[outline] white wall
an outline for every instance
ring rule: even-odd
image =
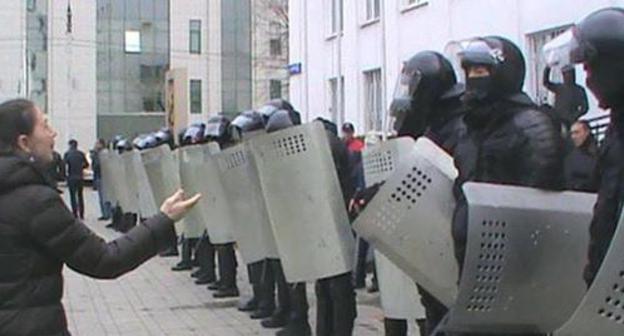
[[[188,119],[189,123],[206,121],[209,110],[210,92],[213,88],[212,84],[209,80],[208,74],[209,60],[214,56],[209,48],[209,41],[212,37],[213,32],[209,30],[210,21],[208,17],[209,10],[207,1],[182,0],[172,0],[170,6],[170,65],[171,69],[186,68],[189,81],[197,79],[202,81],[202,114],[190,114],[190,106],[187,106]],[[202,28],[201,54],[191,54],[189,51],[189,30],[190,20],[201,20]],[[186,100],[190,103],[190,97]],[[190,94],[190,89],[186,91]]]
[[[25,95],[25,44],[26,34],[25,1],[17,0],[12,0],[8,1],[4,1],[0,9],[0,21],[5,29],[0,29],[0,63],[2,67],[0,74],[0,102]]]
[[[61,152],[67,150],[67,142],[71,139],[75,139],[79,142],[81,149],[86,150],[92,147],[96,139],[96,43],[96,0],[72,1],[73,25],[73,31],[70,35],[66,33],[67,12],[67,2],[49,0],[48,5],[49,14],[48,29],[49,36],[48,49],[48,91],[49,117],[52,124],[58,132],[56,149]]]
[[[317,116],[329,117],[330,100],[327,81],[338,74],[338,45],[341,45],[341,71],[345,79],[345,101],[346,119],[355,123],[359,132],[364,132],[363,97],[363,71],[381,67],[384,80],[385,106],[389,105],[402,62],[421,50],[434,50],[442,52],[449,41],[484,35],[500,35],[508,38],[518,44],[530,63],[528,35],[545,30],[572,24],[596,9],[609,6],[624,6],[624,0],[470,0],[430,0],[426,5],[406,10],[402,7],[403,0],[382,0],[381,20],[367,25],[363,25],[362,13],[366,0],[344,0],[344,33],[341,38],[328,38],[327,21],[330,17],[330,0],[309,1],[301,0],[290,0],[290,63],[303,62],[303,73],[291,77],[290,98],[306,119],[310,120]],[[530,93],[534,90],[531,77],[527,73],[526,90]],[[592,113],[601,113],[592,97]],[[584,77],[579,69],[579,82],[584,81]]]

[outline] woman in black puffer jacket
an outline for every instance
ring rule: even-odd
[[[166,247],[171,246],[176,237],[173,225],[174,221],[181,219],[197,202],[199,195],[187,200],[183,199],[181,190],[163,203],[160,213],[116,240],[107,243],[74,217],[65,205],[53,183],[45,174],[45,168],[53,158],[55,132],[47,123],[45,116],[32,102],[19,99],[0,104],[0,335],[15,336],[48,335],[69,335],[66,318],[61,302],[63,287],[62,269],[65,264],[80,273],[99,279],[113,279],[131,271]]]

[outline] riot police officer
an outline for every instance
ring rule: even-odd
[[[597,99],[601,108],[610,110],[611,119],[609,127],[599,153],[595,177],[599,187],[597,200],[590,228],[590,242],[587,265],[584,274],[588,287],[593,282],[606,255],[617,227],[624,199],[624,161],[623,157],[624,121],[624,8],[605,8],[592,13],[559,39],[557,49],[546,58],[554,66],[564,66],[576,63],[582,63],[587,73],[586,85]]]
[[[311,329],[308,320],[308,312],[309,306],[307,298],[305,282],[291,284],[287,284],[280,259],[268,259],[269,278],[265,279],[267,283],[274,279],[278,289],[278,300],[279,306],[275,313],[268,319],[262,322],[263,327],[285,327],[275,334],[279,336],[300,336],[311,335]],[[279,99],[270,101],[258,110],[263,116],[265,123],[265,130],[270,133],[292,127],[300,124],[300,116],[290,103],[282,99]]]
[[[252,288],[252,297],[247,301],[240,304],[238,310],[244,312],[250,312],[251,319],[263,319],[271,317],[275,311],[275,291],[276,283],[270,265],[269,260],[265,259],[247,265],[247,269],[249,281]],[[252,110],[241,112],[231,123],[233,137],[240,139],[248,137],[257,132],[264,132],[264,121],[262,116],[259,112]],[[280,308],[284,308],[290,305],[290,299],[287,286],[277,286],[280,291],[278,294]],[[282,326],[278,324],[276,327]]]
[[[424,51],[415,55],[405,63],[398,81],[392,103],[390,107],[390,115],[394,121],[393,128],[399,136],[409,136],[415,138],[425,135],[452,155],[459,138],[466,130],[462,120],[464,111],[460,98],[464,90],[463,85],[458,84],[454,70],[450,62],[439,53],[431,51]],[[421,302],[426,312],[426,318],[422,334],[430,335],[438,324],[446,314],[447,308],[423,288],[418,286]],[[386,335],[407,335],[407,324],[405,320],[385,319]]]
[[[454,155],[455,164],[459,172],[454,190],[457,201],[452,230],[456,257],[461,271],[464,262],[467,238],[467,203],[461,188],[464,183],[469,181],[516,185],[547,189],[560,189],[562,181],[557,177],[561,175],[562,163],[562,143],[560,133],[552,119],[538,108],[522,90],[525,76],[525,64],[523,55],[516,45],[504,38],[493,36],[474,39],[468,42],[464,50],[460,53],[461,65],[466,75],[466,90],[463,100],[467,110],[463,119],[466,126],[466,133],[461,136],[455,148]]]
[[[235,242],[223,244],[215,244],[218,260],[219,280],[208,286],[208,289],[215,291],[213,295],[216,298],[224,298],[239,297],[239,291],[236,281],[237,269],[237,261],[234,246]],[[204,135],[205,140],[209,142],[213,141],[218,143],[221,149],[234,145],[234,139],[232,135],[230,124],[230,120],[224,116],[220,115],[210,118],[206,124]]]

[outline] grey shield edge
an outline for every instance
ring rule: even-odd
[[[113,206],[119,202],[116,196],[114,177],[112,165],[112,152],[106,149],[99,152],[99,156],[101,164],[101,184],[102,194],[105,201],[110,203]]]
[[[155,202],[151,187],[141,158],[141,153],[138,151],[133,151],[134,164],[139,204],[139,212],[142,218],[148,218],[157,214],[159,210],[159,206]]]
[[[420,296],[414,281],[380,252],[375,251],[375,265],[378,279],[382,309],[383,308],[385,318],[413,320],[424,316],[424,309],[420,302]],[[399,164],[407,158],[415,145],[415,141],[410,137],[403,137],[382,142],[377,145],[368,147],[363,151],[362,156],[364,175],[367,187],[383,182],[394,173]]]
[[[555,336],[614,335],[624,335],[624,228],[624,212],[620,218],[617,229],[601,268],[579,307],[570,320],[554,333]]]
[[[458,267],[454,257],[451,230],[451,225],[455,204],[452,189],[457,174],[450,156],[429,139],[421,137],[416,142],[408,157],[400,162],[394,173],[389,177],[365,210],[358,217],[354,224],[354,229],[363,237],[415,281],[448,307],[454,302],[457,294]]]
[[[476,183],[466,183],[463,188],[468,204],[469,221],[467,250],[457,303],[451,309],[445,330],[469,332],[500,333],[550,333],[567,321],[577,307],[586,291],[582,277],[588,241],[588,230],[595,195],[575,192],[548,192],[530,188]]]
[[[168,146],[159,146],[159,147],[148,149],[141,152],[141,157],[150,186],[151,186],[154,203],[160,206],[167,198],[175,193],[180,186],[179,165],[173,153]],[[180,233],[184,231],[183,222],[179,221],[176,224],[176,231]]]
[[[218,160],[224,192],[231,209],[233,232],[243,259],[246,264],[254,263],[267,258],[279,259],[278,253],[260,183],[255,161],[246,142],[224,150],[219,156]]]
[[[127,194],[127,198],[128,204],[126,208],[124,208],[125,211],[134,213],[138,214],[140,212],[139,201],[139,191],[137,177],[137,173],[135,167],[135,159],[136,151],[123,152],[120,156],[125,174],[125,179],[124,183]]]
[[[178,155],[180,174],[180,179],[181,185],[186,195],[191,196],[196,194],[200,191],[196,187],[200,180],[202,172],[190,163],[195,156],[199,156],[199,161],[203,160],[203,150],[200,145],[195,145],[193,146],[178,148]],[[185,238],[200,238],[205,230],[205,226],[202,220],[199,206],[196,206],[190,210],[184,219],[184,232]]]
[[[392,262],[381,253],[376,251],[375,254],[375,266],[377,271],[380,293],[381,303],[384,313],[384,318],[412,320],[425,317],[425,313],[420,301],[420,297],[415,282],[410,278]]]
[[[303,282],[335,276],[351,271],[353,266],[354,240],[350,227],[326,132],[319,121],[256,137],[249,141],[257,164],[262,189],[279,253],[287,280],[291,282]]]
[[[113,181],[115,193],[118,203],[124,212],[134,212],[136,209],[136,202],[133,202],[132,196],[132,192],[128,183],[127,171],[124,158],[118,153],[111,153],[111,167],[113,175]]]
[[[218,163],[218,157],[221,153],[215,143],[209,143],[197,147],[193,147],[192,151],[187,152],[189,161],[186,163],[195,174],[195,190],[203,195],[196,207],[199,211],[199,218],[204,225],[210,237],[211,244],[225,244],[234,242],[233,223],[230,207],[227,201],[221,179]]]

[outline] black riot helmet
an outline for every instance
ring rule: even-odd
[[[182,132],[180,144],[184,146],[187,145],[198,144],[204,142],[205,136],[205,131],[206,125],[202,123],[193,123]]]
[[[463,92],[463,86],[459,85],[452,65],[443,55],[433,51],[424,51],[415,55],[405,63],[398,79],[390,109],[391,126],[400,136],[404,129],[408,128],[417,132],[423,132],[433,116],[431,114],[435,104],[441,100],[460,96]]]
[[[458,55],[463,69],[466,75],[466,93],[463,98],[468,102],[495,100],[521,92],[524,84],[526,69],[525,59],[519,48],[512,42],[505,38],[497,36],[490,36],[476,38],[462,42],[462,48]],[[487,74],[475,75],[474,68],[487,69]]]
[[[582,63],[587,71],[587,77],[586,82],[587,86],[597,98],[602,108],[608,108],[621,105],[624,101],[624,9],[618,8],[605,8],[592,13],[580,22],[544,47],[545,59],[551,67],[564,67],[578,63]]]
[[[124,138],[119,140],[114,144],[115,151],[116,149],[120,154],[125,152],[130,151],[134,148],[133,147],[132,143],[128,140]]]
[[[143,134],[139,135],[133,139],[132,144],[134,148],[141,150],[143,149],[143,143],[146,136],[146,134]]]
[[[175,142],[174,137],[171,130],[168,128],[163,128],[153,134],[157,142],[157,146],[167,144],[172,150],[175,146]]]
[[[248,110],[239,114],[231,123],[232,127],[237,128],[240,133],[245,133],[263,130],[265,126],[264,121],[263,115],[256,111],[252,110]]]
[[[222,115],[218,115],[210,118],[207,123],[205,128],[204,137],[206,141],[213,141],[217,142],[221,146],[231,143],[233,139],[232,140],[230,125],[230,120],[226,117]]]
[[[295,110],[291,103],[286,100],[279,98],[280,99],[275,99],[268,101],[265,105],[258,109],[258,112],[262,114],[265,119],[265,124],[267,121],[273,112],[274,113],[279,110],[285,110],[290,114],[290,118],[294,125],[301,125],[301,117],[299,112]]]
[[[286,110],[277,110],[270,115],[267,119],[265,128],[268,133],[279,131],[291,127],[296,125],[291,118],[291,113]]]
[[[331,133],[335,136],[338,137],[338,129],[337,125],[333,122],[327,119],[320,117],[319,117],[314,120],[322,123],[326,131],[327,131]],[[343,128],[344,130],[344,125]]]

